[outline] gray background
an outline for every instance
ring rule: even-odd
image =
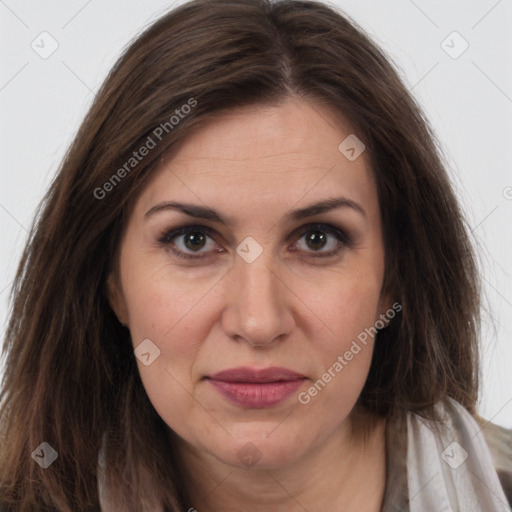
[[[396,63],[404,79],[427,112],[441,140],[459,196],[478,242],[486,296],[482,342],[483,387],[480,412],[495,423],[512,428],[512,344],[512,295],[510,222],[512,218],[512,69],[512,0],[449,1],[403,0],[385,1],[340,0],[335,3],[362,26]],[[0,319],[3,335],[8,312],[8,293],[34,211],[62,158],[97,90],[122,50],[138,33],[167,10],[180,3],[166,0],[127,1],[115,0],[55,0],[44,2],[20,0],[0,0],[1,65],[0,70],[1,187],[0,192]],[[32,43],[40,53],[51,50],[51,44],[58,44],[56,51],[44,60],[32,47]],[[470,44],[466,51],[458,55],[466,44]],[[451,35],[456,30],[463,39]],[[45,30],[51,36],[40,36]]]

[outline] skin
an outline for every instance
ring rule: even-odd
[[[351,426],[356,416],[355,404],[367,377],[373,349],[373,338],[307,405],[298,402],[297,392],[306,391],[347,351],[360,333],[375,323],[393,302],[381,295],[384,272],[384,253],[376,184],[365,152],[351,162],[337,148],[354,129],[325,107],[291,97],[277,107],[252,106],[223,113],[182,141],[160,165],[134,204],[121,242],[117,270],[109,279],[110,301],[120,321],[128,325],[135,348],[147,338],[159,348],[161,354],[148,366],[136,361],[148,397],[178,443],[181,461],[194,502],[189,505],[200,512],[245,510],[258,511],[380,510],[385,484],[385,422],[379,420],[366,445]],[[222,370],[241,366],[263,368],[277,365],[301,373],[307,378],[299,390],[278,405],[261,409],[241,408],[227,401],[204,377]],[[165,201],[178,201],[212,208],[234,223],[227,226],[210,220],[197,219],[171,209],[144,216],[154,206]],[[324,230],[325,245],[311,243],[301,229],[311,222],[336,226],[352,235],[353,245],[341,245],[338,255],[314,258],[314,254],[334,252],[338,238]],[[299,221],[286,219],[287,212],[339,195],[358,203],[365,213],[343,206]],[[167,232],[189,224],[211,227],[202,245],[194,246],[186,236],[179,236],[165,246],[157,241]],[[236,253],[237,246],[250,235],[263,250],[259,257],[249,264]],[[250,466],[237,455],[248,444],[257,462]],[[203,259],[185,260],[171,251],[172,242],[176,251],[206,255]]]

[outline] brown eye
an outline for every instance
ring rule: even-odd
[[[298,250],[306,252],[315,257],[332,256],[337,254],[343,246],[351,247],[352,243],[352,239],[342,230],[336,227],[326,224],[315,224],[308,226],[308,229],[302,231],[300,237],[293,250]],[[305,241],[301,244],[302,238]]]
[[[194,231],[184,235],[184,245],[189,249],[193,251],[200,249],[205,245],[206,236],[202,232],[198,231]]]
[[[322,249],[326,245],[327,241],[327,237],[324,232],[318,231],[312,231],[306,238],[306,244],[312,249],[317,250]]]
[[[162,236],[159,240],[161,244],[172,249],[175,254],[184,258],[200,258],[206,256],[208,252],[215,250],[215,243],[211,237],[212,230],[206,227],[194,226],[189,226],[168,232]]]

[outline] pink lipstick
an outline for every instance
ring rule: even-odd
[[[246,367],[241,367],[222,371],[206,377],[215,389],[234,404],[246,408],[262,408],[274,406],[283,401],[301,386],[306,378],[304,375],[292,371],[285,368],[274,367],[261,369]]]

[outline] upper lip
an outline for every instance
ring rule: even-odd
[[[285,368],[279,367],[272,367],[260,369],[248,367],[239,367],[237,368],[227,369],[206,377],[212,379],[227,382],[238,382],[261,383],[297,380],[305,378],[305,376],[301,374]]]

